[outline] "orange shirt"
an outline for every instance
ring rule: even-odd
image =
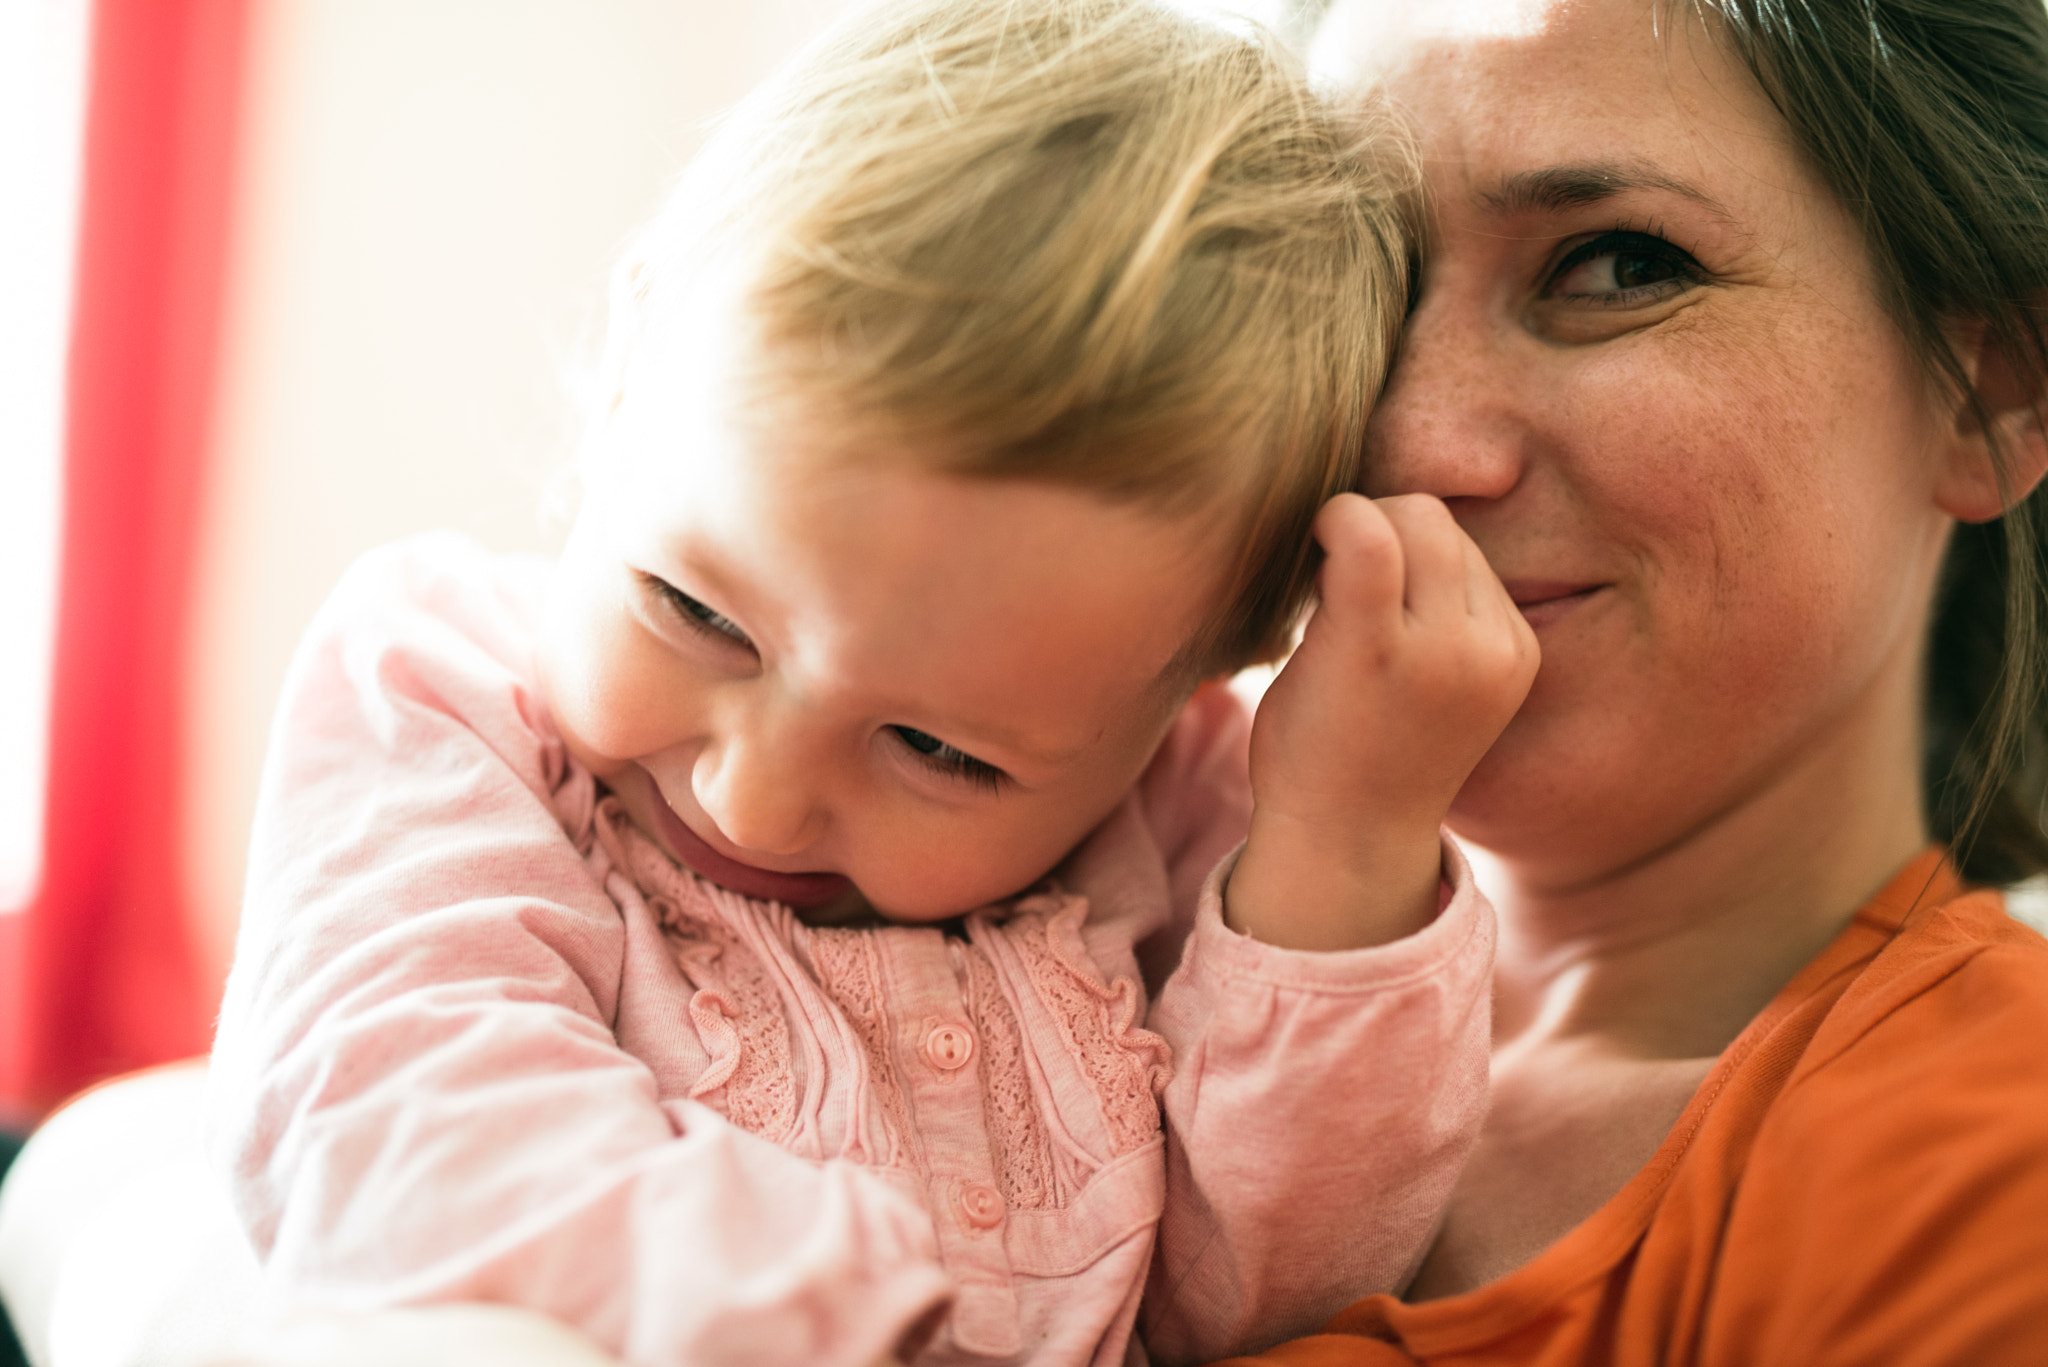
[[[1963,890],[1934,850],[1904,869],[1724,1052],[1653,1159],[1600,1210],[1518,1271],[1464,1295],[1411,1305],[1381,1294],[1347,1307],[1319,1334],[1234,1363],[1272,1367],[1751,1367],[1883,1364],[1889,1367],[2048,1365],[2048,942],[2006,916],[1999,893]]]

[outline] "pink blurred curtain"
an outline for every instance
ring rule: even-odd
[[[101,1077],[205,1050],[214,988],[198,981],[180,867],[185,650],[225,270],[234,139],[248,0],[95,0],[92,12],[75,290],[67,379],[62,542],[41,890],[20,914],[0,916],[0,1108],[29,1117]]]

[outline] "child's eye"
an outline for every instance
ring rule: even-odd
[[[702,630],[751,648],[752,642],[737,625],[702,602],[688,595],[660,578],[649,575],[646,579],[659,595],[694,629]]]
[[[888,727],[919,758],[919,762],[945,776],[962,779],[992,791],[1000,788],[1006,776],[1002,770],[916,729],[898,725]]]
[[[1649,233],[1619,230],[1597,235],[1571,250],[1558,265],[1541,292],[1546,299],[1586,302],[1608,307],[1624,307],[1666,299],[1701,281],[1705,273],[1688,253]]]

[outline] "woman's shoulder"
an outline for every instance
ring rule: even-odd
[[[1977,889],[1958,897],[1903,928],[1899,942],[1904,956],[1921,965],[1927,992],[1957,1010],[1962,1017],[2009,1018],[2018,1013],[2032,1019],[2048,1020],[2048,940],[2032,922],[2015,913],[2024,910],[1999,889]],[[2048,1029],[2013,1043],[2048,1052]]]
[[[1995,889],[1972,889],[1907,912],[1883,947],[1862,967],[1818,1028],[1788,1082],[1781,1104],[1800,1114],[1802,1132],[1822,1145],[1869,1132],[1890,1117],[1917,1127],[1933,1115],[1989,1107],[2012,1110],[2009,1129],[2023,1128],[2048,1139],[2048,939],[2008,914],[2003,895]],[[1840,1113],[1843,1125],[1824,1124],[1814,1111]]]
[[[1909,910],[1901,917],[1888,943],[1873,957],[1841,999],[1806,1054],[1805,1069],[1818,1072],[1853,1054],[1871,1062],[1895,1062],[1924,1053],[1945,1055],[1958,1032],[1985,1032],[1987,1048],[2048,1058],[2048,1030],[2016,1029],[2034,1021],[2048,1026],[2048,939],[2009,913],[2003,892],[1977,887]]]
[[[2048,939],[2008,915],[2000,892],[1978,888],[1913,911],[1838,1000],[1806,1049],[1758,1143],[1761,1151],[1779,1143],[1848,1182],[1861,1175],[1880,1189],[1894,1186],[1925,1163],[1966,1186],[2021,1156],[2048,1152]],[[2048,1205],[2042,1205],[2042,1230],[2048,1236]],[[2048,1184],[2038,1194],[2048,1204]]]
[[[2048,1173],[2048,947],[2048,941],[2007,915],[2000,893],[1978,889],[1912,912],[1838,999],[1759,1124],[1725,1228],[1730,1241],[1718,1297],[1731,1325],[1786,1349],[1750,1360],[1834,1361],[1859,1344],[1876,1360],[1895,1360],[1885,1346],[1947,1344],[1958,1350],[1940,1361],[2033,1361],[2048,1348]]]

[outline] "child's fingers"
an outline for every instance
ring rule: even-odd
[[[1476,544],[1466,539],[1465,579],[1472,622],[1480,629],[1482,638],[1491,643],[1486,654],[1502,672],[1501,679],[1517,689],[1517,697],[1529,687],[1540,661],[1540,649],[1534,632]]]
[[[1440,499],[1427,495],[1404,495],[1374,500],[1399,537],[1404,571],[1403,600],[1411,614],[1426,621],[1437,622],[1467,614],[1468,594],[1464,546],[1470,543]]]
[[[1317,580],[1324,609],[1331,608],[1368,630],[1383,631],[1398,626],[1401,613],[1404,551],[1397,532],[1376,504],[1356,494],[1345,493],[1332,498],[1318,514],[1313,531],[1326,556]]]
[[[1465,615],[1490,624],[1519,619],[1521,615],[1485,556],[1440,500],[1427,495],[1408,495],[1378,501],[1401,534],[1407,582],[1403,592],[1412,609],[1423,615]]]
[[[1511,619],[1520,620],[1520,614],[1507,590],[1481,551],[1467,536],[1463,544],[1464,578],[1467,607],[1472,616],[1488,623],[1499,623]]]

